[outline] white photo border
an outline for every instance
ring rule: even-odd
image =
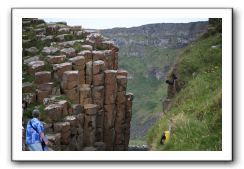
[[[12,56],[12,148],[12,160],[15,161],[233,161],[233,137],[232,130],[233,126],[232,115],[233,111],[232,106],[232,56],[232,14],[233,10],[229,8],[206,9],[202,8],[171,8],[173,9],[165,8],[66,8],[12,8],[12,46],[11,50]],[[222,101],[222,151],[48,151],[42,152],[26,151],[22,151],[22,112],[21,106],[22,102],[22,22],[22,18],[82,18],[80,17],[91,18],[109,17],[116,18],[124,17],[147,18],[159,17],[166,18],[222,18]]]

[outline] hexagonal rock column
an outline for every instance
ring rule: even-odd
[[[89,50],[84,50],[80,52],[76,55],[80,56],[84,56],[85,60],[85,63],[92,61],[93,61],[92,52]]]
[[[130,138],[130,126],[131,126],[130,124],[132,116],[132,111],[133,97],[134,97],[132,93],[128,93],[127,95],[126,93],[126,104],[125,119],[125,149],[127,152]]]
[[[68,145],[70,142],[71,131],[70,126],[70,122],[56,122],[58,123],[54,123],[54,133],[56,133],[60,132],[61,134],[61,144],[66,145]]]
[[[75,57],[69,59],[69,60],[72,64],[73,71],[74,70],[78,70],[79,72],[79,78],[80,84],[85,84],[85,60],[84,56],[77,56]]]
[[[113,150],[114,144],[114,139],[115,135],[114,124],[116,112],[116,105],[115,105],[117,93],[117,84],[116,75],[117,71],[113,70],[106,70],[104,71],[105,75],[105,96],[104,115],[104,132],[103,130],[104,136],[104,142],[106,145],[106,150],[111,151]]]
[[[127,77],[125,76],[117,76],[117,93],[116,102],[117,110],[116,108],[115,126],[115,142],[114,149],[119,151],[123,151],[125,146],[125,134],[124,136],[125,130],[125,123],[126,105],[126,93],[127,81]]]
[[[73,102],[77,104],[79,104],[79,86],[78,88],[79,80],[79,72],[77,71],[65,71],[63,74],[61,85],[63,92],[65,93],[68,98],[69,99]]]
[[[54,75],[55,78],[60,79],[62,78],[64,72],[67,71],[72,70],[72,64],[68,62],[64,62],[66,63],[56,64],[53,65]]]
[[[92,70],[93,72],[92,68],[93,66],[93,62],[91,61],[87,62],[86,64],[85,79],[85,83],[91,85],[92,83],[93,75]]]
[[[96,117],[98,109],[98,106],[94,104],[88,104],[84,105],[85,112],[84,135],[84,146],[93,146],[95,142],[96,130]]]
[[[62,115],[63,107],[59,104],[52,104],[48,105],[44,110],[44,114],[43,115],[46,122],[49,123],[57,122],[58,121],[62,118],[63,114]]]
[[[105,66],[104,61],[100,60],[96,60],[98,61],[94,61],[93,64],[92,68],[93,78],[92,84],[95,86],[103,86],[104,84],[104,71],[105,67],[103,66]]]
[[[51,64],[59,64],[65,61],[66,56],[64,55],[58,55],[54,56],[47,56],[47,61]]]
[[[91,89],[90,85],[84,84],[82,86],[81,84],[80,91],[80,105],[83,106],[86,104],[92,104],[92,98]]]
[[[45,98],[52,94],[52,87],[53,87],[50,83],[50,86],[49,83],[51,80],[51,72],[47,71],[43,71],[39,72],[36,72],[35,75],[35,82],[37,85],[37,91],[36,89],[37,97],[37,101],[40,103],[42,103],[44,98]],[[45,86],[49,86],[50,87],[43,87]]]
[[[33,61],[29,63],[28,66],[28,73],[31,75],[33,75],[37,72],[45,70],[44,69],[45,64],[44,61]]]

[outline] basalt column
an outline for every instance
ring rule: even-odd
[[[126,94],[127,78],[128,77],[119,75],[118,77],[117,75],[117,92],[116,103],[116,107],[115,126],[115,137],[114,150],[121,151],[123,151],[125,147],[125,129],[126,125],[125,122],[126,104]]]
[[[105,72],[104,70],[105,76],[105,96],[104,115],[104,133],[103,131],[104,137],[104,142],[106,146],[106,150],[111,151],[114,149],[113,144],[114,146],[114,142],[115,132],[114,126],[116,111],[116,106],[115,101],[116,103],[117,89],[117,84],[116,75],[117,71],[113,70],[106,70]]]
[[[100,60],[98,60],[93,62],[93,69],[92,74],[93,72],[93,80],[92,95],[93,103],[97,105],[98,105],[98,110],[96,120],[96,142],[103,142],[103,129],[104,111],[104,71],[105,67],[104,61]]]
[[[93,146],[95,142],[96,132],[96,118],[98,107],[97,105],[93,104],[86,104],[85,106],[84,104],[85,113],[84,130],[84,146],[88,147]]]

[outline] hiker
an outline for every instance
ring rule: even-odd
[[[164,145],[166,139],[165,132],[163,132],[160,140],[160,144],[163,145]]]
[[[28,121],[26,131],[26,141],[27,147],[28,147],[30,151],[48,151],[48,146],[47,148],[48,143],[48,139],[45,137],[44,132],[44,127],[41,121],[39,120],[40,116],[40,112],[38,109],[34,109],[32,113],[33,118],[32,119]]]

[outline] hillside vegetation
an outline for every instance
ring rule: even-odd
[[[222,149],[222,69],[222,45],[221,47],[222,39],[221,34],[215,32],[214,35],[210,35],[201,38],[197,41],[188,46],[185,50],[177,59],[175,66],[169,74],[170,75],[174,69],[178,77],[180,84],[182,84],[181,89],[172,100],[171,109],[163,115],[161,119],[151,128],[148,134],[147,141],[152,150],[214,150],[218,151]],[[163,131],[167,130],[170,124],[172,125],[170,141],[164,145],[160,145],[160,139]]]

